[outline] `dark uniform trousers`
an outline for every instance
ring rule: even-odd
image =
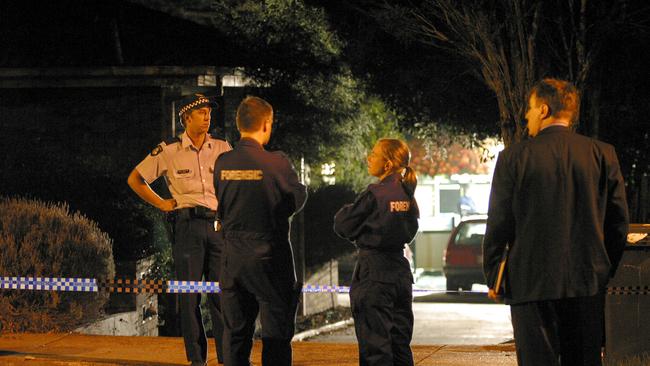
[[[604,323],[604,293],[594,296],[558,299],[554,300],[530,302],[510,305],[519,366],[601,366],[600,350],[603,343]]]
[[[175,241],[173,245],[173,257],[177,280],[201,281],[205,275],[205,281],[217,282],[219,278],[221,252],[223,244],[223,238],[214,230],[214,218],[195,217],[188,209],[180,209],[177,214],[175,225]],[[188,360],[203,362],[207,361],[208,345],[200,308],[201,294],[178,294],[180,306],[181,327]],[[208,294],[208,302],[212,323],[212,329],[216,344],[218,358],[221,363],[223,354],[222,345],[223,324],[219,294]]]
[[[224,309],[229,309],[224,314],[225,331],[224,335],[225,353],[224,360],[226,366],[249,366],[256,317],[259,311],[262,329],[262,364],[266,366],[288,366],[292,364],[291,340],[293,336],[296,312],[301,286],[296,283],[292,253],[289,242],[272,238],[271,234],[239,232],[227,232],[225,242],[221,276],[222,302]]]
[[[374,267],[366,263],[373,260],[372,255],[368,256],[363,249],[359,256],[351,284],[350,293],[351,308],[355,322],[355,329],[359,345],[359,357],[361,366],[413,366],[413,357],[410,345],[413,331],[412,292],[412,276],[409,269],[402,275],[398,275],[393,271],[372,272]],[[394,254],[403,257],[403,252]]]

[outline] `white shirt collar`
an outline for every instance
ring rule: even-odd
[[[192,140],[188,137],[186,131],[181,134],[182,147],[185,149],[186,148],[192,147],[196,149],[196,148],[193,144]],[[212,144],[210,136],[210,134],[206,134],[205,140],[203,146],[206,146],[211,149],[212,148]]]
[[[540,131],[542,131],[550,127],[559,126],[569,127],[569,123],[565,121],[557,121],[553,123],[552,123],[541,128]]]

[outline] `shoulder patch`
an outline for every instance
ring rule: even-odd
[[[161,152],[163,151],[163,149],[162,145],[158,145],[157,147],[152,150],[150,155],[152,156],[156,156],[157,155]]]

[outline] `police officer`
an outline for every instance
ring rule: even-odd
[[[161,143],[132,171],[128,179],[129,186],[145,201],[165,212],[173,214],[174,228],[173,258],[177,279],[200,281],[204,275],[207,281],[219,281],[220,257],[223,244],[221,236],[215,230],[215,220],[217,201],[213,184],[213,173],[214,163],[219,155],[232,149],[228,142],[214,138],[208,133],[211,119],[211,108],[215,103],[200,93],[182,98],[179,104],[179,116],[186,130],[179,136]],[[194,365],[205,365],[207,361],[207,342],[200,310],[201,294],[179,294],[182,333],[184,338],[187,359]],[[222,342],[223,324],[218,294],[210,294],[208,298],[217,350],[218,361],[222,363]],[[149,183],[164,175],[173,199],[164,199],[151,189]]]
[[[273,120],[273,109],[269,103],[258,97],[247,97],[239,104],[236,120],[241,138],[234,150],[221,155],[215,165],[214,183],[219,202],[218,215],[225,239],[221,276],[222,302],[225,329],[224,334],[225,366],[248,366],[256,317],[259,311],[261,321],[263,346],[261,363],[266,366],[283,366],[292,364],[291,340],[294,333],[295,317],[301,286],[296,281],[292,251],[289,239],[289,218],[303,207],[306,197],[306,187],[299,183],[298,177],[287,157],[280,152],[267,152],[263,147],[270,139]]]

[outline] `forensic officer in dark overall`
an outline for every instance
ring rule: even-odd
[[[246,97],[237,109],[237,126],[241,134],[241,139],[233,150],[220,156],[215,165],[214,183],[219,202],[218,217],[225,240],[221,275],[222,303],[225,329],[224,334],[224,360],[226,366],[249,366],[255,321],[259,311],[261,321],[263,346],[262,361],[263,366],[284,366],[292,364],[291,340],[294,334],[295,318],[301,287],[296,281],[292,250],[289,239],[290,217],[302,208],[306,199],[306,187],[301,184],[288,158],[282,152],[266,152],[263,146],[270,140],[273,118],[273,109],[269,103],[258,97]]]
[[[354,203],[343,206],[336,214],[334,220],[334,230],[338,235],[355,243],[359,249],[350,289],[350,299],[356,334],[359,345],[359,365],[364,366],[413,366],[413,357],[410,345],[413,330],[412,291],[413,278],[408,260],[404,256],[405,245],[412,241],[418,229],[419,210],[413,194],[417,183],[414,170],[409,166],[410,153],[407,145],[398,139],[380,139],[368,157],[368,170],[370,174],[379,178],[379,182],[371,185],[357,197]]]
[[[213,184],[213,175],[214,163],[219,155],[232,149],[226,141],[214,138],[208,133],[211,117],[211,108],[214,104],[210,99],[200,94],[195,94],[182,99],[179,105],[179,115],[185,127],[184,134],[161,143],[132,171],[128,179],[128,184],[142,199],[174,217],[174,232],[173,255],[177,280],[201,281],[204,275],[207,281],[218,281],[220,268],[220,257],[223,244],[222,238],[216,231],[215,221],[217,201]],[[179,294],[182,334],[183,334],[187,358],[195,365],[203,365],[207,363],[208,347],[200,309],[201,294]],[[218,294],[209,294],[208,299],[217,351],[218,361],[222,363],[222,344],[223,324]],[[163,199],[147,184],[151,182],[164,175],[173,199]]]

